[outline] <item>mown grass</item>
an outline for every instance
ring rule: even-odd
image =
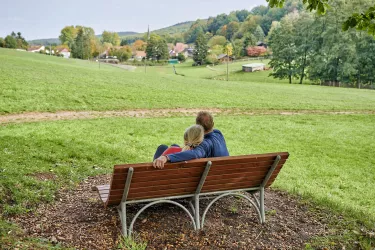
[[[198,78],[168,74],[156,74],[156,72],[142,73],[130,72],[103,64],[100,70],[96,63],[76,60],[69,60],[41,55],[4,49],[0,49],[0,114],[25,112],[30,111],[89,110],[113,110],[150,108],[172,108],[176,107],[191,108],[230,108],[249,110],[375,110],[375,92],[370,90],[342,89],[316,86],[279,84],[266,82],[261,83],[255,82],[209,80]],[[200,70],[211,72],[204,68],[200,69],[182,64],[191,74]]]
[[[23,212],[34,207],[41,201],[52,201],[57,188],[62,185],[71,184],[90,175],[109,173],[115,163],[149,162],[158,144],[181,142],[184,129],[193,123],[194,117],[188,118],[159,118],[155,119],[123,118],[32,123],[2,126],[0,130],[0,159],[2,163],[1,194],[3,213],[8,214]],[[373,139],[373,130],[374,116],[358,115],[341,115],[337,116],[321,115],[303,115],[299,116],[239,116],[216,117],[216,123],[225,135],[231,155],[284,151],[290,152],[290,159],[275,183],[275,187],[312,198],[319,203],[333,208],[371,225],[375,222],[375,177],[373,173],[374,160],[372,154],[375,143]],[[39,181],[32,175],[36,173],[54,173],[58,178],[53,181]]]

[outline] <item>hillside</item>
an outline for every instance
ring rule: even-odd
[[[150,31],[158,34],[163,35],[169,34],[170,35],[182,33],[187,31],[190,27],[193,22],[194,21],[186,21],[188,22],[183,22],[175,24],[174,25],[163,28],[156,30],[152,30]],[[39,39],[27,41],[31,45],[43,45],[56,44],[60,44],[60,40],[57,38],[50,38],[46,39]],[[121,32],[117,32],[121,38],[126,39],[132,39],[136,38],[141,37],[146,33],[139,33],[131,31],[119,31]],[[97,37],[101,38],[101,33]]]
[[[150,161],[156,147],[161,143],[182,142],[184,130],[194,122],[194,116],[197,110],[207,110],[215,113],[215,123],[225,135],[229,151],[233,156],[238,155],[289,151],[290,157],[273,186],[296,195],[306,211],[305,205],[310,201],[328,216],[333,213],[339,216],[340,229],[328,230],[323,236],[338,246],[361,240],[362,235],[345,235],[344,231],[368,231],[375,221],[375,184],[371,169],[375,164],[372,154],[375,147],[373,132],[375,101],[375,91],[309,85],[289,84],[270,78],[261,72],[249,74],[247,81],[226,81],[203,79],[214,74],[223,74],[226,65],[215,66],[215,71],[205,67],[193,67],[190,62],[175,65],[176,71],[186,76],[174,75],[171,65],[156,67],[148,67],[146,74],[143,70],[132,72],[86,60],[67,59],[0,48],[0,149],[1,174],[0,183],[0,234],[17,243],[29,236],[42,238],[42,230],[32,231],[33,235],[17,236],[15,229],[21,225],[9,224],[7,216],[24,213],[53,201],[64,203],[66,199],[56,193],[59,189],[68,194],[68,188],[84,180],[88,188],[74,193],[86,195],[94,184],[92,177],[112,172],[115,163],[134,163]],[[82,211],[77,213],[67,208],[66,222],[72,225],[70,216],[78,216],[87,212],[85,202],[95,211],[103,206],[96,203],[97,196],[92,199],[85,198],[71,199]],[[272,218],[279,220],[281,210],[289,214],[284,218],[300,218],[284,207],[280,209],[267,205],[273,212],[267,215],[269,225],[273,225]],[[71,225],[68,230],[59,225],[46,233],[56,235],[60,232],[72,234]],[[150,248],[155,246],[146,236],[155,231],[154,227],[148,227],[139,239],[149,242]],[[91,227],[85,227],[86,220],[77,220],[77,228],[92,232]],[[113,235],[103,233],[97,239],[110,238],[108,242],[113,242]],[[169,220],[168,226],[180,226],[183,221]],[[74,246],[73,238],[64,237],[67,247]],[[222,233],[227,236],[241,233],[232,229]],[[230,71],[241,68],[241,63],[230,64]],[[30,116],[26,122],[18,119],[8,124],[8,120]],[[226,212],[239,223],[234,210]],[[245,232],[243,238],[262,236]],[[50,249],[27,245],[24,249]],[[114,222],[106,224],[118,233]],[[326,217],[319,217],[316,223],[327,221]],[[288,230],[289,224],[284,222],[282,230]],[[64,114],[70,114],[69,119],[61,119]],[[230,223],[224,222],[222,227],[229,228]],[[233,203],[236,210],[242,203]],[[303,219],[303,223],[310,224],[311,220]],[[26,225],[36,227],[39,222]],[[287,234],[279,234],[283,237],[292,238]],[[96,229],[98,220],[92,220]],[[267,191],[268,205],[271,197]],[[37,213],[45,218],[47,213]],[[242,232],[243,228],[232,227]],[[289,201],[283,193],[282,199]],[[55,118],[47,121],[46,116]],[[253,216],[246,220],[253,222]],[[361,226],[352,225],[358,221]],[[60,206],[55,211],[63,211]]]

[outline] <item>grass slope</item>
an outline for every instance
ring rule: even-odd
[[[254,77],[254,82],[244,82],[209,80],[198,78],[217,73],[206,68],[197,69],[186,64],[177,67],[186,73],[186,77],[169,74],[157,74],[157,70],[162,68],[149,68],[149,72],[145,74],[140,72],[130,72],[117,68],[105,65],[99,68],[96,63],[78,60],[70,60],[42,55],[4,49],[0,50],[0,114],[34,111],[83,110],[114,110],[144,108],[172,108],[176,107],[191,108],[233,108],[247,110],[375,110],[375,92],[368,90],[333,88],[305,85],[294,85],[278,84],[270,82],[255,82],[259,79]],[[165,67],[161,69],[172,71],[172,67]],[[196,74],[196,78],[188,76]]]
[[[1,172],[8,178],[1,178],[0,198],[5,213],[18,213],[33,207],[41,201],[52,201],[54,192],[61,185],[72,184],[90,175],[110,172],[115,163],[149,162],[157,145],[162,144],[181,143],[184,129],[193,123],[194,117],[186,118],[151,118],[147,119],[131,118],[118,118],[87,120],[47,122],[10,125],[0,127],[0,150]],[[215,122],[225,135],[231,155],[286,151],[290,152],[290,159],[281,173],[274,186],[292,192],[311,197],[319,203],[335,208],[365,222],[375,222],[375,178],[371,171],[375,163],[372,154],[375,144],[373,137],[373,127],[375,116],[357,115],[315,115],[281,116],[217,116]],[[58,178],[54,181],[39,181],[31,175],[36,173],[54,173]]]

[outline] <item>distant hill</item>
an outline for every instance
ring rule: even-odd
[[[156,30],[151,30],[151,32],[156,33],[160,35],[172,35],[181,33],[185,32],[189,29],[193,22],[194,21],[188,21],[184,22],[178,23],[177,24]],[[57,38],[50,38],[46,39],[39,39],[27,41],[31,45],[43,45],[56,44],[60,44],[60,40]],[[137,38],[142,38],[146,33],[147,32],[141,33],[140,33],[129,31],[120,31],[122,32],[117,32],[121,38],[125,39],[134,40]],[[97,37],[101,37],[101,33],[100,35],[97,35]]]
[[[45,45],[56,44],[60,44],[60,40],[57,38],[50,38],[46,39],[39,39],[27,41],[29,44],[30,45]]]

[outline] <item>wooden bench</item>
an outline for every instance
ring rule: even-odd
[[[223,197],[231,195],[241,197],[250,202],[258,213],[260,223],[265,223],[264,194],[264,189],[272,184],[289,156],[287,152],[265,154],[208,158],[176,163],[167,163],[163,169],[154,169],[151,163],[115,165],[111,182],[109,185],[96,186],[105,207],[119,204],[118,209],[122,226],[122,232],[124,236],[131,236],[134,224],[139,215],[150,206],[160,203],[170,203],[178,206],[186,212],[192,221],[193,226],[195,230],[202,229],[206,215],[213,203]],[[128,229],[126,218],[126,205],[136,203],[147,203],[137,213],[132,220]],[[204,210],[200,219],[200,198],[214,198]],[[189,206],[191,211],[176,200],[189,199]],[[251,196],[245,194],[238,191],[248,191]],[[254,194],[259,192],[259,198]]]

